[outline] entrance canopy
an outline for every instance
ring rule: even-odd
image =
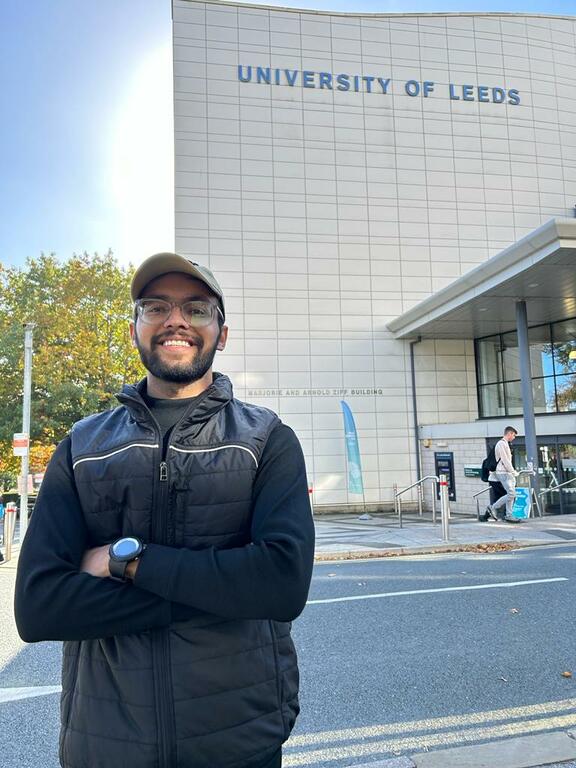
[[[553,219],[395,319],[387,325],[397,339],[418,337],[440,339],[462,338],[471,339],[508,331],[516,327],[516,302],[526,301],[529,326],[564,320],[576,316],[576,219]]]

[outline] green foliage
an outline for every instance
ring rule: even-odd
[[[109,408],[115,404],[114,394],[126,383],[142,377],[143,369],[129,339],[128,324],[131,315],[130,284],[132,268],[123,269],[110,251],[104,255],[76,255],[62,263],[52,254],[28,260],[24,268],[0,266],[0,455],[7,464],[6,445],[11,445],[13,433],[20,431],[22,416],[23,356],[24,322],[35,322],[34,339],[31,445],[51,446],[62,439],[75,421],[90,413]]]

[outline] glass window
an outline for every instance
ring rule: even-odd
[[[482,416],[502,416],[506,414],[504,403],[503,383],[487,385],[480,386],[480,398],[481,412]]]
[[[554,342],[554,359],[556,375],[561,374],[576,373],[576,319],[572,319],[564,322],[554,324],[552,329]]]
[[[545,378],[535,379],[532,380],[534,407],[535,413],[551,413],[556,412],[556,398],[554,376]]]
[[[576,410],[576,375],[564,375],[556,377],[557,400],[558,406],[558,411],[569,411]]]
[[[554,370],[551,337],[551,330],[549,325],[545,325],[529,329],[528,335],[529,339],[530,357],[532,377],[537,378],[554,375]]]
[[[512,381],[520,379],[520,371],[519,354],[517,336],[516,332],[502,334],[502,350],[504,378],[505,381]]]
[[[523,407],[521,391],[521,381],[505,382],[506,409],[506,413],[510,415],[522,414],[523,410]]]
[[[478,367],[480,384],[484,384],[501,381],[503,380],[502,372],[500,348],[500,337],[496,336],[479,340],[477,343]]]

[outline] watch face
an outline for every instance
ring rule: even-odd
[[[113,545],[112,550],[115,557],[123,560],[132,558],[137,554],[141,547],[140,541],[138,539],[131,537],[126,537],[116,541]]]

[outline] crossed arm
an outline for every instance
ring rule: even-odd
[[[44,640],[77,640],[135,633],[164,627],[202,611],[229,618],[290,620],[299,615],[305,604],[312,571],[314,536],[308,496],[303,456],[297,439],[288,427],[281,425],[271,435],[261,460],[253,491],[252,543],[239,548],[191,550],[149,543],[143,557],[132,567],[129,581],[123,584],[108,578],[108,546],[92,548],[75,486],[70,459],[70,447],[67,439],[60,444],[48,468],[20,555],[15,596],[15,614],[20,637],[29,642]]]

